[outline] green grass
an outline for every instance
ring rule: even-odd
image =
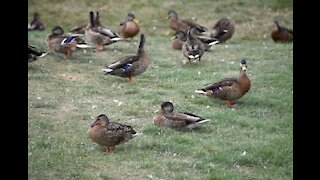
[[[214,1],[184,1],[191,5],[208,10],[208,15],[203,11],[196,12],[184,11],[187,7],[179,1],[120,1],[116,4],[111,1],[79,1],[74,7],[64,1],[45,1],[38,3],[29,0],[30,16],[34,10],[39,10],[43,20],[48,20],[49,27],[57,23],[67,27],[86,20],[88,11],[92,9],[101,9],[102,22],[114,28],[128,10],[133,10],[137,15],[146,34],[146,50],[149,56],[150,64],[146,72],[136,77],[135,83],[128,83],[127,79],[113,76],[105,76],[100,70],[103,65],[114,61],[123,56],[136,53],[138,37],[130,42],[121,42],[109,46],[99,53],[76,51],[70,60],[64,60],[62,55],[51,51],[46,47],[45,38],[50,32],[50,28],[43,32],[28,32],[28,42],[50,52],[49,56],[28,64],[28,179],[182,179],[293,179],[293,143],[292,130],[293,108],[293,44],[275,44],[269,36],[273,18],[283,18],[285,24],[289,24],[292,19],[292,1],[242,1],[238,0]],[[209,24],[219,17],[229,15],[237,21],[235,36],[225,44],[217,45],[203,56],[203,62],[191,65],[182,64],[184,58],[180,51],[171,49],[169,31],[168,27],[160,22],[164,19],[169,8],[175,8],[182,17],[197,16],[197,20]],[[237,76],[239,72],[238,65],[241,58],[246,58],[248,63],[248,71],[252,84],[251,90],[242,98],[238,100],[239,109],[227,109],[225,102],[195,94],[194,90],[210,82],[231,76]],[[102,151],[102,147],[92,142],[87,136],[86,131],[90,124],[96,116],[103,113],[107,114],[111,120],[130,125],[144,135],[117,146],[114,153],[108,154]],[[153,125],[152,118],[162,101],[173,101],[176,111],[189,111],[212,120],[200,129],[189,132],[181,132],[166,128],[159,128]],[[69,18],[62,17],[75,13]],[[159,31],[151,31],[153,26]],[[62,12],[57,11],[62,8]]]

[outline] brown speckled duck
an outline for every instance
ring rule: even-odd
[[[218,43],[223,43],[230,39],[233,35],[235,31],[235,26],[234,22],[230,19],[226,18],[221,18],[223,19],[218,20],[214,26],[213,25],[212,32],[210,33],[204,32],[205,36],[203,37],[209,37],[217,39],[220,42]]]
[[[246,60],[241,60],[240,67],[240,74],[238,78],[226,78],[219,81],[208,84],[203,87],[196,90],[195,91],[196,93],[206,95],[206,96],[218,98],[226,101],[227,107],[232,108],[230,107],[234,107],[232,102],[244,96],[251,88],[251,83],[249,77],[248,77],[246,72],[247,68],[247,64]]]
[[[184,43],[182,47],[182,54],[187,58],[189,63],[191,62],[191,59],[198,59],[199,61],[200,62],[203,55],[205,51],[205,47],[203,43],[198,39],[194,33],[195,29],[195,27],[190,27],[187,32],[187,39]]]
[[[28,44],[28,62],[32,62],[47,55],[49,53],[40,50],[37,48]]]
[[[144,72],[147,68],[149,64],[147,54],[144,49],[144,45],[146,39],[144,34],[140,34],[140,41],[138,49],[136,54],[132,55],[126,56],[116,61],[109,65],[107,65],[101,70],[107,74],[123,77],[128,77],[129,81],[133,81],[134,76],[136,76]]]
[[[99,21],[96,21],[94,18],[94,14],[91,10],[89,13],[89,22],[85,29],[85,41],[88,45],[96,47],[96,52],[103,50],[105,45],[109,45],[119,41],[123,39],[109,29],[103,26],[100,26]],[[100,16],[98,15],[97,15],[98,17]],[[98,22],[98,24],[95,23]]]
[[[33,15],[33,19],[28,25],[28,29],[29,31],[34,30],[38,30],[42,31],[45,30],[45,26],[43,22],[40,19],[40,14],[37,12],[36,11]]]
[[[169,10],[167,19],[169,20],[168,22],[169,28],[170,28],[175,31],[181,30],[179,31],[184,31],[186,32],[190,26],[196,27],[196,29],[200,32],[204,32],[208,29],[207,28],[199,24],[198,24],[191,20],[187,19],[179,19],[177,12],[173,10]]]
[[[102,115],[97,116],[95,121],[92,123],[87,131],[89,138],[98,144],[104,146],[106,146],[106,151],[109,152],[113,152],[115,148],[116,145],[126,142],[140,134],[142,133],[136,133],[131,126],[121,124],[119,123],[111,122],[110,123],[108,117],[104,114],[100,114]]]
[[[173,112],[174,108],[173,104],[170,102],[163,102],[161,105],[161,109],[156,112],[153,118],[154,123],[156,126],[163,127],[168,127],[180,130],[190,130],[199,127],[204,123],[212,120],[208,119],[205,119],[201,117],[188,112]]]
[[[118,28],[120,36],[124,38],[124,39],[131,38],[135,37],[139,32],[140,31],[139,22],[135,17],[136,16],[132,13],[128,13],[126,18],[120,23]]]
[[[64,31],[62,27],[60,26],[54,26],[52,29],[52,33],[48,36],[46,42],[48,47],[56,52],[60,53],[65,54],[65,59],[67,59],[71,57],[74,50],[75,51],[77,49],[77,45],[84,43],[83,39],[77,35],[71,35],[73,34],[67,35],[69,34],[64,34]]]
[[[182,50],[182,47],[184,43],[187,39],[187,33],[183,31],[178,30],[175,34],[171,39],[172,40],[171,45],[173,49]],[[197,36],[200,41],[204,44],[205,50],[206,51],[208,51],[212,45],[213,46],[214,44],[218,44],[219,42],[216,38],[200,36]]]
[[[293,29],[290,29],[279,25],[278,21],[274,21],[274,22],[276,25],[276,26],[272,31],[271,36],[275,43],[276,42],[292,42],[293,40]]]
[[[183,31],[178,30],[175,34],[171,39],[172,40],[171,45],[173,49],[181,50],[183,45],[187,38],[187,36],[185,32]]]

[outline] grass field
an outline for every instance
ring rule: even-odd
[[[117,1],[92,1],[84,0],[78,1],[44,0],[39,3],[29,0],[29,20],[34,11],[38,11],[48,27],[44,32],[28,32],[28,42],[50,53],[46,57],[28,64],[28,179],[37,179],[165,179],[293,179],[293,137],[292,133],[293,107],[293,44],[276,44],[269,37],[275,19],[292,28],[292,1],[247,1],[241,0],[201,1],[155,1],[146,0],[132,1],[121,0]],[[138,37],[129,42],[119,42],[106,47],[104,51],[97,53],[88,50],[75,52],[70,60],[64,60],[63,55],[50,51],[45,43],[46,36],[50,33],[52,26],[59,24],[66,28],[87,21],[89,10],[100,10],[102,23],[116,30],[118,24],[128,11],[133,11],[141,22],[141,30],[147,35],[145,48],[149,57],[150,64],[146,72],[135,78],[135,82],[129,83],[127,79],[104,75],[100,70],[104,65],[113,62],[123,56],[135,53],[138,45]],[[165,19],[167,12],[171,8],[176,10],[181,17],[193,18],[208,27],[221,17],[229,17],[235,20],[236,30],[233,38],[224,44],[216,45],[202,57],[202,62],[190,65],[182,63],[185,59],[180,51],[173,50],[170,45],[170,32]],[[240,105],[238,109],[227,109],[225,102],[196,94],[193,91],[207,83],[226,77],[239,76],[238,64],[242,58],[247,59],[249,76],[252,84],[251,90],[242,98],[237,101]],[[86,134],[88,127],[95,117],[104,112],[111,120],[133,126],[135,130],[143,135],[117,146],[114,153],[108,154],[102,151],[102,147],[91,141]],[[189,111],[211,120],[200,129],[188,132],[181,132],[166,128],[159,128],[154,125],[152,120],[154,113],[163,101],[172,101],[177,111]],[[189,6],[203,10],[195,11],[188,10]]]

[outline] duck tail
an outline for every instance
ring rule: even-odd
[[[211,121],[211,119],[205,119],[197,122],[201,124],[203,123]]]
[[[139,136],[144,134],[143,133],[136,133],[131,136],[135,137]]]
[[[105,72],[107,74],[115,70],[107,67],[104,68],[102,68],[101,71]]]
[[[200,94],[206,94],[206,92],[202,89],[197,89],[196,88],[195,93]]]

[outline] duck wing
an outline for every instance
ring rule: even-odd
[[[239,83],[238,80],[238,78],[226,78],[224,79],[223,79],[219,81],[212,83],[210,83],[206,85],[201,89],[204,90],[211,90],[213,91],[218,90],[224,87],[233,86],[235,84]]]

